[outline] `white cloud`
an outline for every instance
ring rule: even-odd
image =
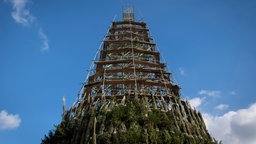
[[[42,42],[42,46],[41,49],[43,51],[49,50],[49,41],[47,36],[44,32],[40,26],[40,25],[33,21],[37,18],[32,15],[27,7],[29,0],[5,0],[5,2],[8,2],[12,4],[13,10],[11,14],[13,19],[18,23],[24,26],[26,26],[30,25],[34,23],[35,25],[38,29],[39,38],[40,38]]]
[[[221,141],[225,144],[242,144],[240,143],[249,144],[254,144],[256,143],[256,139],[255,135],[256,131],[256,123],[255,125],[256,119],[256,103],[255,103],[246,109],[241,109],[236,111],[232,111],[228,112],[221,116],[213,116],[209,114],[203,114],[204,120],[209,131],[212,135],[214,137],[218,140],[223,140]]]
[[[184,68],[180,67],[179,69],[180,75],[184,76],[185,75],[185,71]]]
[[[209,96],[216,97],[220,96],[221,92],[222,91],[210,90],[201,90],[197,93],[200,95],[205,95]]]
[[[41,38],[43,45],[41,49],[43,51],[49,50],[49,42],[48,38],[44,32],[43,31],[41,27],[38,32],[40,38]]]
[[[220,104],[214,108],[218,110],[223,110],[228,108],[229,106],[230,105],[223,104]]]
[[[191,99],[190,98],[189,102],[192,107],[197,108],[200,106],[205,98],[196,97]]]
[[[11,13],[12,17],[15,21],[16,22],[25,26],[30,24],[34,22],[35,17],[32,15],[31,14],[29,10],[26,6],[28,2],[28,0],[6,0],[4,1],[9,2],[11,3],[13,8],[13,12]]]
[[[20,119],[19,115],[15,114],[16,115],[10,114],[8,114],[7,111],[3,110],[0,113],[0,130],[3,130],[14,129],[18,127],[19,127],[20,123],[21,123],[21,119]]]

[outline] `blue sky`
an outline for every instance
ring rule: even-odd
[[[62,107],[62,97],[66,96],[68,107],[74,102],[80,89],[96,51],[116,14],[116,20],[121,20],[121,13],[123,1],[112,0],[104,1],[85,1],[79,0],[71,2],[57,0],[53,1],[47,0],[42,1],[28,0],[0,0],[0,143],[9,144],[39,143],[45,134],[61,121]],[[176,82],[182,87],[182,98],[190,100],[192,106],[200,110],[203,114],[210,133],[218,139],[222,139],[224,143],[256,143],[255,135],[256,131],[255,123],[256,119],[256,89],[255,85],[256,77],[256,2],[252,0],[169,0],[163,1],[144,0],[134,2],[136,19],[147,22],[151,34],[154,38],[160,51],[168,66],[168,70],[172,71]]]

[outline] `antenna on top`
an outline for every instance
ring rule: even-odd
[[[123,21],[135,21],[134,11],[134,7],[132,6],[123,6],[122,11],[122,15]]]

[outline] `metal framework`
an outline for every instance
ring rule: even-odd
[[[149,99],[149,103],[152,102],[152,98],[169,103],[169,101],[173,101],[180,96],[179,91],[180,87],[172,82],[170,75],[172,74],[166,70],[166,65],[160,61],[160,52],[156,50],[156,45],[153,41],[153,39],[149,34],[146,23],[142,22],[134,22],[134,16],[133,9],[123,10],[123,21],[114,21],[108,31],[106,36],[105,36],[102,44],[96,55],[92,65],[89,70],[89,74],[85,83],[80,93],[79,101],[96,102],[115,98],[120,103],[122,99],[139,98],[146,97]]]

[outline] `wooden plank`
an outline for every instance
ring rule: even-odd
[[[132,50],[137,53],[149,54],[154,55],[158,55],[161,53],[154,51],[150,51],[139,48],[135,48],[127,47],[126,48],[116,49],[109,50],[107,49],[103,50],[106,54],[110,53],[114,53],[127,52],[132,51]]]
[[[146,26],[146,23],[145,22],[141,22],[129,21],[118,21],[111,23],[114,25],[130,24],[137,25],[143,26]]]
[[[132,40],[108,40],[104,41],[104,44],[113,44],[111,43],[118,44],[124,44],[131,43],[131,41]],[[134,40],[132,41],[134,44],[137,43],[145,44],[152,45],[157,45],[154,43],[144,41],[140,41]]]

